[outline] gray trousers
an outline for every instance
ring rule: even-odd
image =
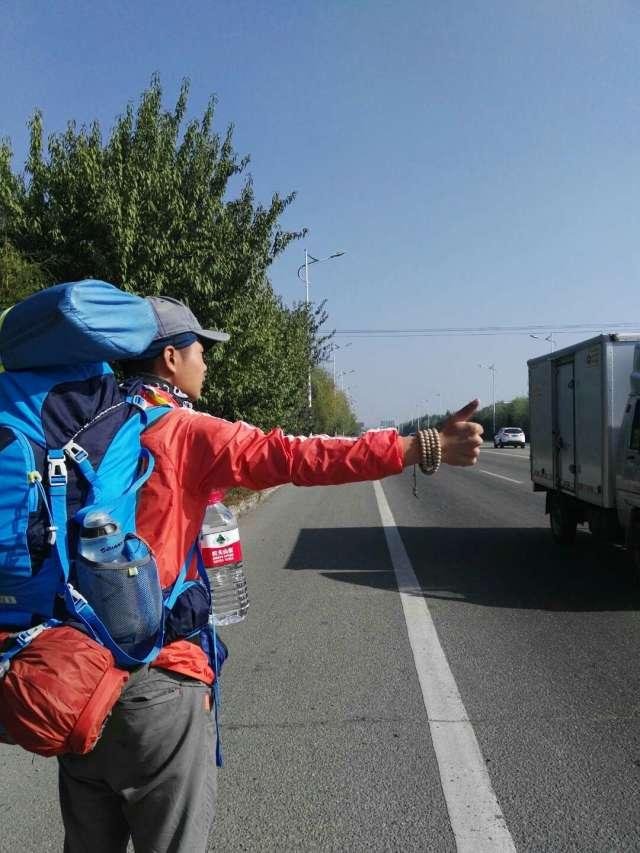
[[[64,755],[59,760],[59,793],[65,832],[65,853],[125,853],[130,837],[137,853],[205,853],[213,823],[216,786],[215,757],[215,720],[210,705],[210,689],[201,682],[164,670],[145,667],[132,675],[94,750],[86,755]]]

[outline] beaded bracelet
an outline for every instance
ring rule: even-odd
[[[441,445],[438,431],[433,428],[417,430],[417,437],[420,449],[420,460],[419,465],[422,472],[427,475],[432,475],[439,469],[442,459]]]

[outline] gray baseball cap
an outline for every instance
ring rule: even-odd
[[[171,297],[163,296],[151,296],[146,298],[153,308],[158,323],[158,333],[154,341],[166,341],[170,343],[171,338],[190,333],[194,334],[206,349],[214,343],[228,341],[230,336],[226,332],[208,329],[204,329],[190,309],[180,301]]]

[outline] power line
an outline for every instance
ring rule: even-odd
[[[624,322],[603,322],[596,324],[566,324],[562,325],[540,324],[509,326],[446,327],[392,329],[388,328],[372,329],[343,329],[335,330],[334,334],[365,337],[417,337],[465,335],[472,336],[525,335],[537,332],[569,333],[615,331],[623,332],[640,331],[640,321],[636,323]]]

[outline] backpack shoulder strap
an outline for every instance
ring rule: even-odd
[[[126,397],[126,401],[139,409],[141,416],[142,431],[155,423],[162,417],[174,408],[169,405],[156,404],[148,402],[145,398],[138,394],[134,394]]]

